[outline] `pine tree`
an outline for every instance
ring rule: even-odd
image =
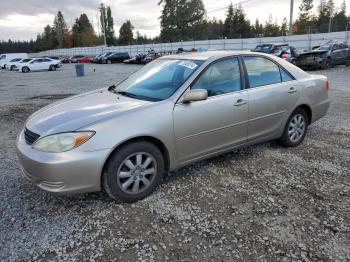
[[[202,0],[160,0],[158,5],[163,5],[162,13],[160,18],[161,22],[161,34],[160,36],[163,41],[170,41],[189,40],[195,38],[205,38],[205,33],[206,29],[204,25],[205,23],[204,19],[205,13],[205,9]]]
[[[67,26],[62,13],[60,12],[62,11],[58,11],[57,15],[55,16],[53,26],[58,44],[58,48],[62,48],[63,47],[64,37],[65,30]]]
[[[313,0],[303,0],[300,6],[299,7],[299,16],[295,24],[296,24],[297,28],[297,33],[299,33],[304,34],[309,32],[312,26],[313,28],[315,20],[312,14],[313,4]]]
[[[284,19],[283,18],[282,24],[280,28],[280,34],[283,36],[287,35],[288,29],[288,24],[287,19],[285,16]]]
[[[275,20],[275,22],[273,22],[273,18],[272,15],[270,15],[268,21],[265,22],[264,31],[264,35],[265,37],[278,36],[280,33],[280,28]]]
[[[97,44],[98,42],[98,38],[95,33],[91,23],[90,22],[86,14],[82,13],[84,14],[79,15],[81,16],[75,20],[75,23],[72,28],[72,42],[73,46],[92,46]]]
[[[105,32],[106,38],[106,43],[108,46],[116,44],[116,39],[114,29],[114,22],[110,6],[107,6],[107,7],[102,3],[99,8],[100,12],[100,21],[102,36]]]
[[[133,30],[134,28],[130,21],[131,20],[127,20],[127,21],[123,23],[120,29],[119,34],[119,44],[124,45],[128,45],[133,43]]]

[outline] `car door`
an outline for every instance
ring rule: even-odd
[[[177,152],[178,160],[181,163],[231,147],[245,142],[247,135],[248,107],[248,100],[247,91],[242,88],[241,67],[238,57],[233,57],[214,62],[209,65],[191,85],[190,89],[205,89],[209,92],[206,100],[187,103],[178,102],[175,106],[173,111],[175,140]]]
[[[342,59],[343,55],[342,56],[342,51],[339,44],[334,44],[332,47],[332,53],[331,57],[332,55],[332,60],[333,64],[340,64],[342,63]]]
[[[40,70],[41,59],[36,59],[30,62],[30,70],[34,71],[36,70]]]
[[[283,123],[283,119],[291,113],[291,111],[296,105],[299,95],[300,85],[285,69],[273,61],[265,57],[251,55],[242,57],[246,68],[249,85],[248,93],[249,105],[248,141],[263,140],[266,138],[273,137]]]

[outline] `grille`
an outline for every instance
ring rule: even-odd
[[[35,133],[31,131],[26,128],[24,130],[24,135],[26,143],[30,145],[34,143],[40,136],[40,135]]]

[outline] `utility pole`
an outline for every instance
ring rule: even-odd
[[[330,6],[330,10],[329,11],[330,15],[329,20],[328,33],[332,32],[331,31],[332,19],[333,10],[333,6]]]
[[[293,14],[294,0],[291,0],[290,5],[290,13],[289,28],[289,35],[292,35],[293,33]]]

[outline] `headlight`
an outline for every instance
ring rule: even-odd
[[[33,144],[33,148],[37,150],[46,152],[55,153],[61,152],[68,151],[72,149],[81,145],[90,139],[95,133],[91,131],[84,131],[82,132],[72,132],[56,134],[47,136],[40,139]]]

